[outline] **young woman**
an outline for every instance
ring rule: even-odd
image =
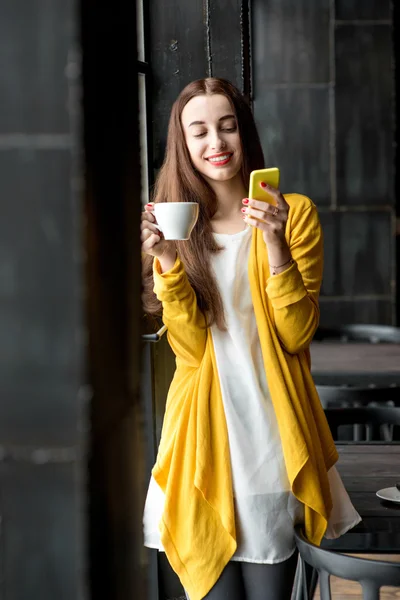
[[[142,246],[144,258],[144,305],[147,312],[161,315],[168,328],[168,340],[176,356],[176,370],[168,395],[161,442],[148,493],[144,517],[145,545],[165,551],[190,600],[290,600],[297,559],[293,537],[294,523],[303,522],[308,539],[319,544],[323,536],[337,537],[359,522],[334,465],[338,456],[311,377],[308,349],[319,321],[318,296],[321,283],[323,255],[322,235],[315,205],[306,196],[282,193],[264,184],[265,197],[273,204],[246,198],[251,170],[264,168],[263,154],[251,111],[238,90],[225,80],[210,78],[193,82],[184,89],[172,108],[165,161],[156,184],[154,202],[199,202],[200,217],[189,241],[173,242],[164,240],[156,227],[152,204],[147,205],[142,216]]]

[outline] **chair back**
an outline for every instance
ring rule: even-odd
[[[325,414],[333,436],[334,440],[338,440],[338,428],[344,425],[365,425],[367,433],[366,441],[378,440],[393,441],[387,426],[400,426],[400,407],[374,406],[366,406],[364,407],[334,407],[325,409]],[[361,442],[361,439],[356,440]],[[383,433],[381,436],[381,429]]]
[[[331,600],[331,595],[329,579],[331,575],[360,583],[363,588],[363,600],[379,600],[379,591],[382,586],[400,586],[400,564],[383,561],[372,560],[355,557],[322,549],[309,542],[306,538],[301,527],[297,526],[295,530],[295,542],[300,554],[301,566],[301,583],[303,591],[303,600],[311,600],[309,594],[306,580],[304,562],[316,569],[319,575],[321,600]]]
[[[374,343],[389,343],[400,344],[400,328],[391,326],[381,325],[354,324],[331,328],[323,327],[319,327],[316,332],[314,339],[318,341],[327,340],[337,340],[345,343],[352,341]]]
[[[340,385],[316,385],[317,390],[322,404],[324,408],[343,406],[355,407],[360,406],[367,406],[373,404],[392,406],[400,406],[400,386],[384,386],[368,387]]]

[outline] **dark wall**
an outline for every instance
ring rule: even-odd
[[[79,458],[81,443],[79,432],[80,410],[84,406],[81,301],[81,288],[79,284],[80,256],[78,245],[79,226],[77,209],[76,148],[78,144],[75,126],[76,112],[76,79],[79,69],[76,45],[77,23],[74,0],[4,0],[0,6],[0,193],[2,212],[0,223],[0,475],[1,560],[0,597],[5,600],[70,599],[79,597],[84,563],[81,515],[83,511],[83,473]]]
[[[268,163],[280,165],[282,170],[282,189],[287,192],[296,191],[309,195],[317,204],[325,234],[326,261],[321,301],[321,322],[330,325],[340,322],[372,322],[392,324],[395,318],[395,239],[394,234],[395,212],[394,183],[394,81],[390,0],[357,2],[321,0],[253,0],[253,93],[255,117],[259,125]]]
[[[169,1],[169,11],[165,10],[164,0],[152,0],[149,4],[149,12],[151,63],[151,69],[153,77],[153,99],[152,103],[153,121],[154,166],[157,170],[161,166],[164,154],[167,125],[172,104],[184,86],[190,81],[212,75],[228,78],[245,92],[247,85],[247,69],[248,56],[244,56],[246,41],[243,36],[243,20],[247,19],[247,12],[243,13],[240,0],[228,0],[207,2],[202,0],[194,0],[187,2],[180,0]]]
[[[0,193],[2,212],[0,230],[0,600],[65,600],[146,598],[147,564],[142,545],[142,514],[145,488],[144,421],[139,393],[140,370],[141,268],[140,245],[140,159],[139,154],[136,19],[135,1],[115,0],[111,9],[106,0],[4,0],[0,7]]]
[[[163,11],[163,0],[154,0],[150,3],[151,51],[154,90],[153,101],[154,165],[157,170],[162,162],[169,111],[180,90],[191,80],[210,75],[227,77],[251,98],[268,165],[281,167],[281,188],[283,192],[299,192],[310,196],[318,206],[325,235],[326,264],[321,300],[321,322],[326,325],[341,322],[371,322],[393,324],[395,320],[396,302],[394,159],[394,80],[392,38],[393,29],[390,0],[357,2],[321,0],[251,0],[250,6],[238,0],[206,0],[187,3],[175,0],[169,12]]]

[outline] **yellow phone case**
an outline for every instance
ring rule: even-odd
[[[265,182],[275,188],[279,188],[279,183],[280,173],[278,168],[274,167],[270,168],[252,171],[250,175],[249,193],[248,197],[256,200],[265,201],[274,204],[273,200],[262,189],[260,185],[261,182]]]

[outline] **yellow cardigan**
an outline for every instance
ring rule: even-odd
[[[163,306],[163,320],[168,329],[169,342],[176,356],[176,370],[168,395],[161,439],[153,476],[165,494],[165,506],[160,526],[161,540],[171,565],[179,577],[191,600],[201,600],[213,586],[236,549],[235,521],[228,436],[211,332],[207,329],[204,316],[197,306],[195,294],[187,278],[181,262],[178,257],[172,269],[162,274],[158,260],[154,261],[154,289]],[[307,538],[318,545],[324,534],[332,506],[327,472],[337,460],[337,452],[310,373],[309,346],[319,321],[318,297],[322,276],[323,240],[316,207],[306,196],[292,194],[284,196],[290,206],[286,235],[295,263],[282,273],[270,277],[266,248],[261,230],[253,229],[249,266],[250,285],[268,384],[279,427],[286,467],[293,494],[305,505],[305,526]]]

